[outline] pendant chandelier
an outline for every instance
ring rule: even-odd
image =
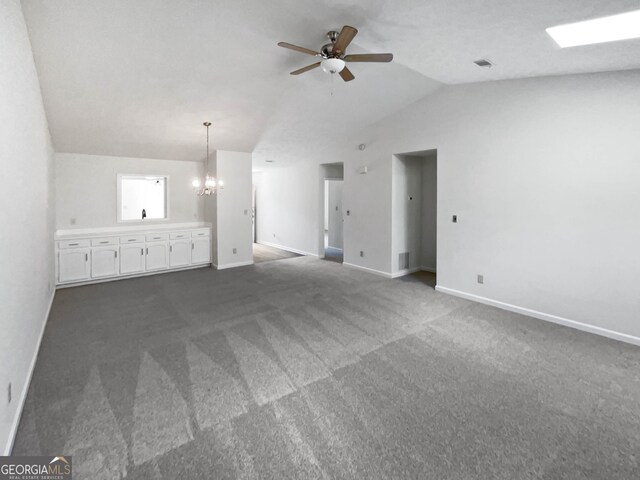
[[[203,180],[197,177],[193,179],[192,184],[195,193],[200,196],[215,194],[217,190],[224,188],[224,182],[221,180],[217,180],[207,172]],[[206,166],[207,170],[209,166],[209,127],[211,126],[211,122],[204,122],[203,124],[206,128]]]

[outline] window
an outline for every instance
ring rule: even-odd
[[[167,197],[169,176],[149,175],[118,175],[118,222],[127,222],[156,220],[163,220],[168,218]]]

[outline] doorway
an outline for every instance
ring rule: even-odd
[[[436,282],[437,256],[437,150],[427,150],[393,155],[392,164],[392,275],[396,277],[411,274],[434,287]]]
[[[334,261],[339,263],[343,263],[343,211],[342,204],[343,180],[325,179],[325,216],[324,251],[326,260]]]
[[[320,211],[318,235],[318,256],[323,259],[343,264],[345,246],[344,245],[344,232],[343,201],[344,167],[342,163],[320,164],[320,172],[319,199]]]

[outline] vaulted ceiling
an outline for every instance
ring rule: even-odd
[[[199,160],[204,156],[204,121],[213,121],[212,148],[254,152],[257,163],[271,158],[283,163],[301,158],[306,152],[397,111],[434,91],[441,85],[536,76],[640,68],[640,39],[560,50],[544,31],[549,26],[638,9],[638,0],[487,0],[480,2],[469,0],[285,0],[270,2],[262,0],[22,0],[53,140],[57,151],[134,157]],[[346,84],[317,69],[295,78],[287,73],[313,62],[314,58],[275,46],[279,40],[317,49],[326,42],[325,33],[348,23],[360,30],[348,53],[389,52],[396,54],[392,64],[350,64],[356,80]],[[496,67],[482,70],[472,62],[487,57]]]

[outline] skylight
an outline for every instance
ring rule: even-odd
[[[574,23],[550,27],[546,29],[547,33],[552,37],[561,48],[595,44],[629,39],[640,38],[640,10]]]

